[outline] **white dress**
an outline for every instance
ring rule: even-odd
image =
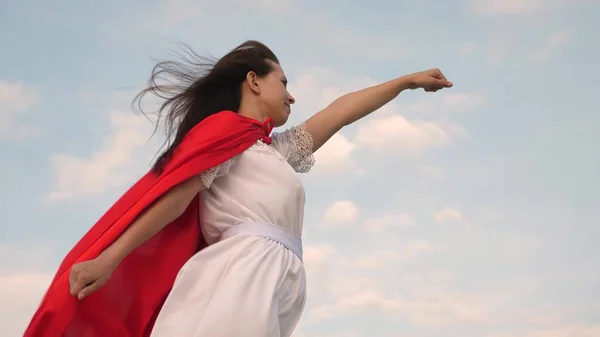
[[[302,125],[272,135],[271,146],[259,141],[243,153],[222,164],[203,173],[203,180],[206,187],[203,193],[201,225],[204,237],[210,245],[193,256],[181,269],[156,321],[151,337],[226,337],[249,336],[271,337],[290,336],[300,317],[304,307],[306,291],[306,279],[302,261],[292,252],[276,241],[258,236],[235,236],[219,241],[220,234],[231,226],[247,222],[264,222],[286,228],[301,237],[302,231],[305,197],[303,185],[295,172],[308,172],[314,163],[312,152],[312,138]]]

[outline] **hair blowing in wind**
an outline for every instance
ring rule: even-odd
[[[211,115],[223,110],[238,111],[241,101],[241,84],[244,80],[248,72],[253,71],[259,76],[266,76],[274,69],[268,60],[279,64],[279,60],[268,47],[257,41],[249,40],[236,47],[220,59],[200,55],[188,46],[183,45],[183,53],[179,55],[179,60],[163,61],[154,66],[150,79],[146,88],[136,95],[133,102],[143,114],[148,115],[142,108],[142,100],[148,94],[152,94],[163,101],[158,110],[155,131],[164,123],[166,139],[153,166],[153,170],[159,174],[171,157],[173,152],[192,128],[204,119]]]

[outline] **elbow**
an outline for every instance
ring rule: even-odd
[[[191,203],[194,200],[192,196],[192,198],[186,198],[180,197],[182,198],[173,198],[171,206],[172,216],[172,220],[174,220],[178,218],[184,214],[189,207]]]

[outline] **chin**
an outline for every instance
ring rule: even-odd
[[[273,120],[273,126],[276,127],[280,127],[285,125],[287,121],[287,118],[283,119]]]
[[[288,111],[283,113],[277,116],[272,117],[274,127],[279,127],[283,126],[287,122],[289,115]]]

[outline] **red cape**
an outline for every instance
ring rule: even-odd
[[[202,238],[199,223],[200,203],[197,195],[184,214],[135,250],[122,262],[102,288],[80,302],[69,293],[69,271],[73,264],[95,258],[119,237],[124,230],[152,203],[173,187],[189,178],[226,161],[247,149],[260,138],[269,141],[270,121],[262,123],[229,111],[223,111],[207,118],[192,129],[174,153],[163,173],[158,176],[150,171],[138,181],[111,207],[66,256],[59,268],[39,308],[34,315],[23,337],[137,337],[148,336],[164,300],[168,294],[178,272],[185,262],[201,248]]]

